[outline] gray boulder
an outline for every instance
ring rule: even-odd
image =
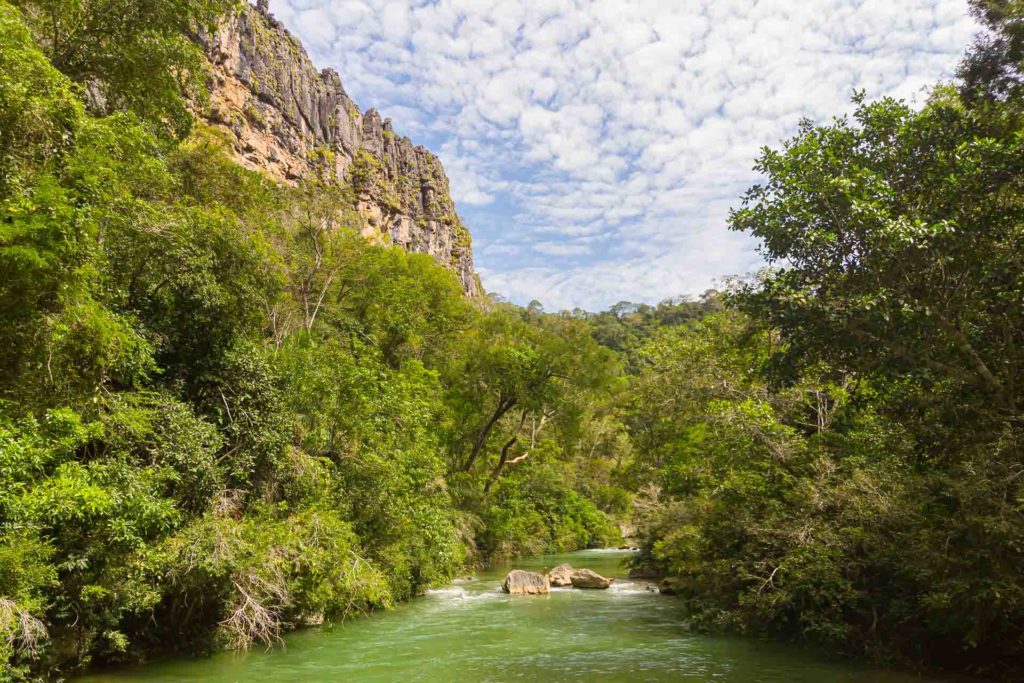
[[[556,587],[563,587],[572,585],[571,577],[575,571],[570,564],[564,563],[552,569],[547,572],[547,577],[551,586]]]
[[[511,570],[505,578],[502,585],[502,590],[511,595],[535,595],[548,594],[550,591],[550,585],[547,577],[538,573],[521,570]]]
[[[584,589],[606,589],[612,584],[613,579],[604,577],[589,569],[575,569],[571,576],[571,583],[573,587]]]

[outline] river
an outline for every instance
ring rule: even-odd
[[[451,682],[504,681],[672,682],[903,683],[938,681],[871,667],[786,646],[749,639],[697,635],[686,630],[680,599],[658,595],[647,582],[627,580],[621,564],[627,552],[597,550],[534,558],[513,563],[519,568],[537,569],[567,562],[618,578],[608,591],[555,589],[550,596],[505,596],[498,587],[508,567],[496,567],[388,611],[375,613],[331,628],[307,630],[288,635],[285,646],[268,652],[258,649],[243,653],[227,653],[200,659],[176,659],[119,671],[95,674],[78,680],[91,683],[146,683],[333,682]]]

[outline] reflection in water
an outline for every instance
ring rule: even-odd
[[[398,681],[402,682],[501,681],[668,681],[679,682],[700,681],[816,683],[908,683],[923,679],[825,658],[782,646],[741,639],[708,637],[687,632],[679,599],[659,595],[648,582],[627,579],[621,565],[627,551],[585,551],[565,555],[540,557],[515,563],[516,567],[537,570],[567,562],[618,578],[609,590],[554,589],[549,596],[506,596],[498,588],[508,566],[481,572],[476,579],[459,581],[391,611],[378,613],[327,629],[291,634],[284,649],[220,655],[202,660],[175,660],[120,672],[100,674],[84,679],[93,683],[129,681],[227,683],[246,681],[304,682],[309,681]]]

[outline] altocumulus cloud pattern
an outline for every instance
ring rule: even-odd
[[[603,308],[621,299],[652,302],[672,295],[700,293],[724,275],[745,273],[761,265],[752,239],[726,230],[727,211],[757,177],[751,168],[760,148],[790,136],[803,116],[822,121],[849,111],[851,93],[864,89],[869,97],[894,96],[921,102],[929,85],[950,75],[976,30],[963,0],[676,0],[577,2],[558,0],[441,0],[437,2],[387,2],[380,0],[271,0],[271,10],[304,41],[319,66],[337,67],[350,94],[364,107],[372,106],[394,119],[396,129],[437,151],[451,174],[453,193],[474,234],[477,259],[486,287],[521,304],[538,298],[549,308]]]

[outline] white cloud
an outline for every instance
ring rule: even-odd
[[[539,253],[555,256],[579,256],[588,254],[592,251],[588,245],[581,243],[575,243],[546,241],[533,244],[533,250]]]
[[[923,88],[950,74],[975,29],[961,0],[679,0],[271,0],[272,11],[306,43],[318,65],[337,67],[350,94],[365,107],[375,106],[394,118],[396,128],[432,145],[446,163],[455,197],[474,234],[477,260],[487,288],[523,302],[538,298],[550,308],[568,306],[603,307],[625,298],[647,301],[704,290],[718,278],[759,266],[752,239],[726,230],[727,209],[756,178],[751,169],[759,149],[789,137],[802,116],[822,121],[849,111],[852,91],[919,99]]]

